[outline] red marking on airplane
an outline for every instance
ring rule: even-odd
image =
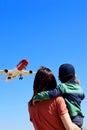
[[[24,59],[20,61],[18,65],[17,63],[17,66],[16,66],[19,71],[23,70],[28,64],[28,60]]]

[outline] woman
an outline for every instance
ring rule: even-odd
[[[40,102],[35,102],[37,103],[33,104],[33,97],[38,93],[44,91],[55,89],[57,85],[56,80],[51,70],[47,68],[43,67],[40,67],[37,72],[34,80],[33,89],[34,93],[32,98],[28,104],[28,110],[30,115],[30,119],[32,122],[34,126],[35,130],[81,130],[80,128],[73,123],[72,122],[68,113],[64,99],[60,96],[56,98]]]

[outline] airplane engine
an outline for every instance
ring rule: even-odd
[[[33,73],[32,70],[29,70],[29,73],[32,74]]]
[[[4,69],[4,72],[7,73],[8,73],[8,69]]]

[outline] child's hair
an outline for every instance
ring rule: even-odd
[[[62,64],[61,66],[60,64],[59,71],[59,80],[63,83],[64,83],[70,80],[75,80],[75,70],[73,66],[74,65],[68,64]]]

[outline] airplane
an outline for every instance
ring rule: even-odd
[[[27,71],[29,70],[23,70],[27,68],[26,67],[28,64],[28,60],[26,59],[21,60],[17,65],[16,68],[15,68],[12,70],[7,69],[1,70],[0,69],[0,74],[2,74],[8,77],[4,79],[2,77],[2,80],[9,81],[17,77],[18,75],[19,77],[19,79],[22,80],[23,78],[23,76],[31,75],[32,74],[36,74],[36,72],[34,72],[31,70]]]

